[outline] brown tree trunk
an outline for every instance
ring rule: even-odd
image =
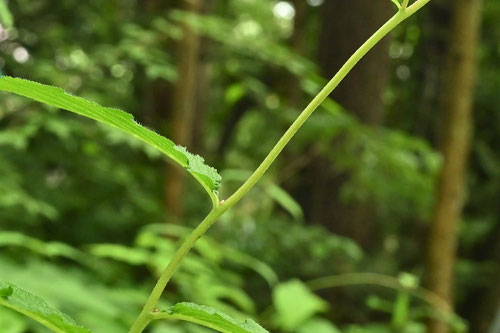
[[[445,114],[445,120],[443,124],[442,150],[444,162],[439,178],[434,216],[430,226],[427,271],[427,287],[449,303],[453,304],[453,278],[456,258],[457,238],[457,231],[464,200],[466,167],[471,137],[472,117],[476,71],[476,53],[478,41],[481,4],[481,0],[454,0],[453,5],[453,15],[449,48],[442,98],[442,109]],[[445,333],[450,331],[443,321],[431,320],[428,327],[430,333]]]
[[[173,106],[170,123],[172,136],[173,141],[180,145],[189,146],[192,138],[193,120],[196,108],[196,97],[197,77],[199,70],[200,44],[200,39],[196,33],[187,25],[183,24],[182,28],[183,32],[183,37],[178,46],[177,60],[178,62],[178,78],[173,97]],[[177,220],[182,216],[183,210],[182,201],[185,184],[185,172],[176,167],[167,164],[165,179],[165,207],[170,216]],[[202,0],[184,0],[184,10],[195,13],[201,12],[203,2]]]
[[[330,78],[355,51],[365,41],[383,24],[387,21],[394,12],[393,5],[388,1],[354,0],[347,1],[341,0],[329,0],[324,3],[324,14],[320,40],[319,61],[326,77]],[[383,108],[382,97],[389,75],[389,61],[388,52],[389,38],[386,38],[381,42],[362,59],[346,78],[335,90],[332,97],[349,111],[353,112],[362,122],[375,125],[380,125],[383,119]]]
[[[336,173],[330,161],[323,158],[317,158],[306,168],[301,178],[305,180],[300,186],[299,200],[304,208],[307,219],[321,224],[333,231],[353,238],[368,248],[373,241],[374,215],[370,207],[362,204],[344,204],[339,195],[340,189],[350,175]],[[330,78],[359,46],[385,22],[394,12],[393,5],[388,1],[352,0],[328,0],[323,4],[319,54],[319,60],[324,76]],[[388,39],[386,38],[378,45],[359,63],[334,92],[332,97],[350,112],[354,113],[361,122],[375,126],[380,125],[383,119],[383,110],[382,95],[387,83],[389,75]],[[335,144],[341,144],[338,140]]]
[[[293,52],[300,55],[303,55],[304,47],[305,30],[307,9],[307,4],[306,0],[293,0],[292,3],[295,9],[295,14],[293,26],[293,33],[290,39],[290,45]],[[300,108],[301,94],[300,79],[294,73],[287,73],[284,79],[287,82],[285,94],[289,105],[293,107]]]
[[[433,0],[427,5],[426,14],[421,16],[422,21],[421,25],[422,35],[419,48],[421,48],[423,53],[420,57],[421,64],[425,64],[421,69],[421,77],[416,79],[422,82],[419,95],[417,100],[419,105],[416,108],[414,127],[414,134],[421,137],[428,138],[432,143],[437,144],[436,129],[438,121],[434,115],[439,114],[440,104],[440,89],[443,78],[443,69],[448,47],[451,16],[450,0]]]
[[[196,76],[196,102],[192,125],[192,132],[190,146],[191,151],[194,153],[203,155],[205,152],[205,148],[204,144],[205,140],[205,133],[204,133],[206,117],[205,117],[209,100],[211,88],[210,83],[211,79],[210,75],[212,63],[208,56],[213,43],[214,42],[207,38],[200,38],[199,49],[199,61],[198,70]],[[198,10],[203,14],[208,14],[213,13],[216,1],[211,0],[202,0],[202,7]]]

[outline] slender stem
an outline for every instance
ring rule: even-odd
[[[167,267],[160,277],[140,314],[128,333],[141,333],[152,319],[152,314],[165,287],[185,256],[190,250],[194,244],[215,222],[219,217],[243,198],[248,192],[260,179],[269,168],[283,149],[310,116],[330,94],[360,60],[369,51],[384,37],[399,24],[407,18],[412,15],[431,0],[417,0],[414,4],[407,8],[399,11],[367,40],[349,59],[336,74],[302,112],[280,139],[259,166],[237,191],[224,202],[215,207],[183,243],[177,251]]]
[[[142,332],[152,319],[152,314],[165,287],[187,253],[188,253],[195,243],[213,224],[229,207],[225,209],[220,206],[212,209],[210,213],[205,218],[184,241],[181,246],[176,252],[166,268],[161,275],[149,297],[141,313],[137,318],[130,330],[129,333],[138,333]]]
[[[316,291],[336,287],[352,285],[377,285],[407,293],[428,303],[435,309],[443,313],[452,313],[450,305],[443,299],[434,293],[421,287],[412,288],[404,287],[398,279],[391,276],[375,273],[346,273],[348,274],[343,274],[324,277],[312,280],[306,283],[311,290]]]
[[[438,295],[427,289],[420,287],[413,288],[402,285],[398,279],[391,276],[375,273],[349,273],[323,277],[309,281],[306,283],[311,290],[316,291],[337,287],[353,285],[371,285],[380,286],[396,290],[400,292],[408,294],[425,302],[431,306],[436,312],[437,318],[450,324],[453,319],[457,317],[450,305],[450,304]]]
[[[241,199],[259,180],[272,164],[277,157],[295,134],[310,116],[330,94],[362,58],[369,51],[385,36],[404,20],[413,14],[431,0],[418,0],[410,7],[404,10],[399,11],[365,42],[348,60],[327,84],[315,97],[302,112],[276,144],[260,165],[241,187],[230,197],[225,201],[224,205],[231,207]]]

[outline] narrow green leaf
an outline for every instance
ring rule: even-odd
[[[16,246],[21,247],[42,255],[52,257],[64,257],[76,260],[81,260],[85,258],[85,254],[78,250],[66,244],[58,242],[45,242],[35,238],[17,232],[5,231],[0,231],[0,247],[11,246]]]
[[[274,199],[275,201],[292,215],[294,219],[299,220],[303,220],[303,212],[301,207],[295,199],[282,188],[274,184],[273,184],[265,188],[270,197]]]
[[[117,109],[104,107],[79,97],[73,96],[67,93],[62,89],[18,78],[4,76],[0,78],[0,90],[17,94],[55,107],[73,112],[78,114],[107,124],[122,130],[127,133],[145,142],[154,147],[169,157],[174,161],[183,167],[196,178],[209,194],[214,204],[218,204],[218,189],[220,185],[221,178],[216,169],[205,164],[203,158],[199,156],[191,154],[183,147],[176,145],[170,140],[142,126],[135,121],[132,115]]]
[[[155,319],[175,319],[182,320],[198,324],[215,330],[224,333],[270,333],[252,320],[248,319],[241,323],[237,321],[225,314],[211,307],[183,302],[184,303],[179,303],[165,311],[154,314]]]
[[[48,328],[57,333],[90,333],[90,331],[75,323],[75,321],[67,315],[51,307],[42,299],[10,283],[0,281],[0,305],[11,309],[33,319]]]
[[[89,252],[93,255],[98,257],[105,258],[113,259],[119,261],[125,262],[132,265],[142,265],[151,262],[151,254],[147,250],[139,248],[129,247],[117,244],[98,244],[89,246]]]

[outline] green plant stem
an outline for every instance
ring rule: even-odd
[[[421,287],[409,288],[404,286],[397,278],[387,275],[375,273],[350,273],[346,274],[342,274],[324,277],[312,280],[306,283],[311,290],[315,291],[344,286],[363,285],[370,285],[379,286],[395,290],[403,294],[406,294],[421,300],[430,305],[435,312],[438,319],[445,321],[443,322],[451,323],[456,316],[451,307],[446,301],[436,294],[431,291]]]
[[[410,295],[406,292],[398,292],[396,298],[393,308],[392,315],[391,326],[396,330],[403,330],[405,325],[407,322],[410,309]]]
[[[276,144],[260,165],[242,186],[230,197],[226,201],[224,205],[234,206],[259,180],[272,164],[277,157],[295,134],[310,116],[331,93],[353,68],[376,44],[399,24],[424,6],[429,0],[418,0],[411,6],[403,10],[399,11],[376,32],[355,52],[327,84],[315,97],[302,112]]]
[[[142,311],[129,331],[131,333],[141,333],[153,318],[152,314],[155,309],[160,297],[169,281],[184,257],[188,253],[195,243],[213,224],[229,207],[228,206],[225,210],[221,205],[212,209],[210,213],[205,218],[184,241],[180,247],[176,252],[166,268],[162,273],[147,301]]]
[[[380,286],[396,290],[402,293],[406,293],[427,303],[437,311],[448,314],[452,312],[450,305],[440,297],[434,293],[421,287],[411,288],[404,287],[398,279],[388,275],[373,273],[350,273],[323,277],[306,282],[309,288],[314,291],[337,287],[353,285],[371,285]]]
[[[189,251],[197,240],[211,227],[219,217],[243,198],[248,192],[260,179],[269,168],[283,149],[310,116],[330,94],[361,59],[383,38],[393,29],[404,20],[412,15],[431,0],[417,0],[414,4],[407,8],[399,11],[367,40],[348,60],[337,73],[316,96],[302,112],[280,139],[259,166],[237,191],[226,200],[221,202],[218,206],[213,208],[207,216],[183,243],[177,251],[167,267],[160,277],[145,305],[142,311],[128,333],[141,333],[152,319],[152,314],[164,289],[184,257]]]

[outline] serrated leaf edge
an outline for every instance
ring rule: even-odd
[[[43,299],[8,282],[0,281],[6,284],[9,288],[3,288],[3,290],[8,289],[12,292],[7,296],[0,296],[0,306],[3,306],[26,316],[55,332],[58,333],[67,333],[67,332],[54,325],[50,322],[36,315],[29,311],[22,308],[16,306],[6,301],[9,297],[13,295],[14,287],[20,290],[24,290],[24,292],[30,294],[34,297],[38,298],[46,303]],[[85,329],[89,333],[91,333],[91,331],[82,326],[77,324],[72,318],[56,309],[51,307],[47,304],[51,308],[58,311],[61,315],[66,317],[67,320],[73,321],[73,325],[80,328]]]
[[[179,306],[194,307],[194,309],[205,312],[208,315],[212,316],[216,316],[241,329],[249,333],[254,333],[243,326],[252,324],[253,325],[257,325],[264,332],[268,332],[268,331],[252,320],[247,319],[243,322],[239,322],[229,316],[219,312],[217,309],[207,306],[186,302],[181,302],[167,309],[153,314],[153,319],[164,319],[181,320],[198,324],[205,327],[210,328],[219,332],[224,333],[234,333],[234,331],[229,330],[222,328],[207,321],[199,319],[195,317],[182,314],[176,312],[176,307]]]
[[[102,108],[114,112],[113,116],[121,117],[125,121],[130,121],[156,136],[158,140],[163,139],[172,144],[172,147],[178,154],[173,153],[171,156],[163,151],[159,144],[150,142],[133,133],[127,132],[127,134],[133,136],[158,150],[164,155],[171,159],[184,168],[198,181],[209,195],[215,207],[218,203],[218,190],[220,186],[221,178],[216,169],[208,165],[204,164],[204,160],[201,156],[190,153],[185,147],[177,145],[171,140],[140,124],[134,119],[133,115],[117,108],[107,107],[81,97],[73,95],[61,88],[44,84],[21,78],[0,75],[0,79],[14,80],[21,85],[25,83],[33,84],[52,89],[63,95],[77,99],[84,103],[89,103],[99,108]],[[35,99],[27,95],[6,89],[0,89],[1,90],[25,97],[43,104],[51,105],[57,108],[78,114],[81,116],[99,121],[123,131],[124,130],[113,124],[113,119],[108,119],[104,122],[100,120],[74,110],[69,110],[60,106],[44,102],[41,100]],[[58,99],[58,96],[52,96],[55,104],[60,103],[65,104]],[[43,94],[34,91],[30,91],[30,95],[38,95],[43,97]],[[202,166],[196,167],[190,164],[199,161]],[[100,113],[101,118],[107,118],[105,113]],[[207,178],[212,185],[212,189],[207,182]],[[26,89],[26,87],[19,86],[18,89]],[[198,170],[202,169],[203,173]]]

